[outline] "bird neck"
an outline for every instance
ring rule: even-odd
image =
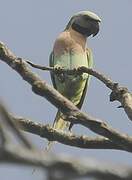
[[[74,40],[84,48],[85,48],[86,44],[87,37],[78,32],[71,28],[68,29],[68,30],[73,40]]]

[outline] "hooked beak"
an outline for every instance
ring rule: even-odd
[[[93,34],[92,32],[93,37],[97,35],[99,31],[99,22],[97,21],[94,26],[94,27]]]

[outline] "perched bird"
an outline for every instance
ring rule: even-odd
[[[82,11],[74,15],[71,18],[64,31],[61,33],[59,35],[55,41],[50,57],[50,66],[53,67],[57,68],[74,69],[78,68],[80,66],[85,66],[89,68],[92,67],[93,62],[92,51],[88,48],[86,48],[86,43],[87,37],[91,36],[91,35],[95,36],[99,31],[99,27],[101,20],[97,15],[89,11]],[[69,75],[65,73],[60,74],[56,74],[52,72],[51,73],[51,77],[54,88],[71,101],[80,109],[81,108],[86,94],[87,86],[89,83],[90,75],[89,75],[85,73],[81,74]],[[53,128],[58,129],[63,129],[67,128],[70,130],[72,126],[72,124],[68,122],[63,120],[63,115],[59,108],[55,119],[53,124]],[[50,146],[51,142],[49,142]]]

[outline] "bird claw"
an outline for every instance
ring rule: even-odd
[[[59,66],[60,65],[55,65],[54,68],[55,73],[58,74],[62,73],[63,67]]]
[[[73,70],[77,77],[78,74],[79,76],[83,74],[82,72],[81,72],[79,67],[75,67],[77,68],[73,68]]]
[[[63,67],[59,66],[60,65],[55,65],[54,68],[55,73],[58,78],[59,81],[63,83],[65,80],[64,74],[63,71]]]

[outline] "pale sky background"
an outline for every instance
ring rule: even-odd
[[[56,37],[65,27],[71,16],[78,11],[87,10],[95,12],[102,18],[102,22],[99,34],[94,38],[90,37],[88,44],[93,50],[94,60],[96,69],[104,73],[115,81],[127,87],[132,90],[131,68],[132,66],[131,42],[132,24],[132,0],[65,0],[44,0],[10,0],[0,0],[0,40],[7,44],[16,55],[31,60],[32,62],[44,65],[48,65],[48,58],[53,46],[54,41]],[[47,100],[40,97],[33,93],[29,84],[22,80],[22,78],[14,71],[5,64],[0,61],[0,96],[4,102],[8,105],[10,111],[17,115],[33,119],[34,121],[43,123],[45,124],[53,122],[55,116],[56,110]],[[106,121],[109,125],[123,133],[132,134],[132,122],[127,117],[123,110],[115,108],[120,104],[118,102],[112,103],[109,102],[109,98],[110,90],[106,88],[103,84],[94,78],[93,77],[83,107],[83,111]],[[126,152],[113,150],[92,150],[75,148],[59,144],[57,144],[53,147],[53,151],[57,153],[68,153],[72,154],[76,157],[88,157],[95,158],[101,161],[105,161],[117,163],[132,164],[132,154]],[[28,168],[8,165],[6,164],[0,164],[0,180],[6,180],[11,179],[15,180],[19,179],[30,180],[42,180],[42,174],[38,171],[32,175],[32,168]],[[41,149],[45,147],[47,141],[37,136],[26,133],[26,134],[33,143]],[[84,127],[77,126],[73,128],[73,132],[80,134],[94,135]],[[51,84],[49,72],[43,72],[32,69],[35,71],[44,79]]]

